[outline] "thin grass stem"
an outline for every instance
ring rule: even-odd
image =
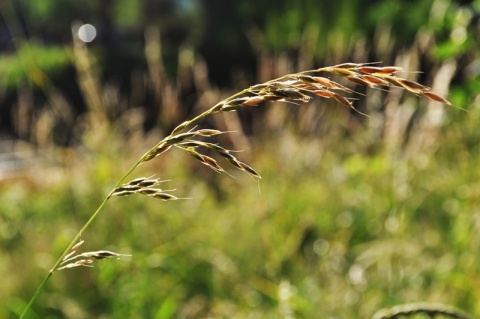
[[[240,91],[223,100],[191,119],[180,124],[169,134],[148,151],[132,166],[125,173],[68,245],[37,289],[25,308],[20,318],[24,318],[54,272],[59,269],[65,258],[80,239],[84,231],[89,227],[99,214],[112,196],[129,195],[136,192],[131,190],[133,184],[137,189],[138,193],[165,200],[175,200],[179,198],[156,189],[143,189],[139,191],[140,187],[134,183],[127,184],[130,188],[123,192],[117,190],[126,178],[136,170],[142,163],[150,160],[167,151],[173,146],[177,146],[188,141],[192,146],[183,149],[207,166],[218,172],[226,173],[215,159],[195,151],[195,147],[199,145],[209,146],[221,156],[227,159],[232,165],[258,179],[262,177],[248,165],[238,160],[227,150],[219,146],[214,147],[212,143],[204,143],[189,139],[199,136],[205,138],[227,132],[210,129],[204,129],[185,131],[189,127],[211,114],[223,111],[234,111],[238,108],[255,106],[264,101],[283,101],[297,104],[306,103],[314,97],[325,98],[332,98],[341,104],[345,105],[362,114],[353,105],[350,98],[345,97],[340,93],[349,94],[356,92],[336,82],[324,77],[316,76],[320,73],[325,72],[349,79],[358,84],[374,88],[381,86],[393,86],[400,87],[415,94],[431,100],[451,105],[449,101],[430,91],[430,88],[418,83],[394,76],[402,69],[395,67],[373,67],[368,63],[359,64],[353,63],[345,63],[339,65],[285,75]]]

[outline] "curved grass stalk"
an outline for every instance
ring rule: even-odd
[[[262,178],[253,168],[237,159],[231,152],[217,144],[203,141],[216,135],[228,133],[212,129],[185,130],[210,115],[219,112],[235,111],[242,107],[255,107],[265,102],[274,101],[292,102],[298,104],[306,103],[315,98],[333,99],[339,103],[349,107],[361,114],[366,115],[355,108],[349,96],[355,92],[330,78],[331,74],[345,78],[353,83],[373,88],[399,87],[419,96],[435,101],[451,105],[449,101],[433,92],[425,85],[398,77],[397,73],[402,71],[400,67],[385,66],[387,67],[372,66],[376,63],[346,63],[337,65],[290,74],[259,84],[254,85],[230,96],[197,116],[178,125],[172,132],[144,154],[121,178],[69,244],[39,286],[25,308],[20,318],[24,318],[54,272],[62,269],[80,266],[89,266],[94,260],[113,257],[125,256],[114,252],[100,251],[81,254],[74,256],[76,249],[84,242],[80,240],[83,233],[97,217],[112,196],[145,195],[166,201],[179,199],[167,191],[156,187],[163,181],[157,179],[145,178],[138,178],[123,184],[126,179],[143,163],[151,160],[169,150],[174,146],[185,151],[203,164],[220,173],[227,173],[215,158],[200,153],[197,149],[206,148],[228,161],[232,166],[249,174],[255,178]],[[69,262],[77,257],[82,258],[74,262]]]
[[[435,318],[438,316],[451,318],[456,319],[472,319],[469,315],[460,310],[453,307],[441,304],[431,303],[413,303],[409,304],[405,304],[396,306],[386,309],[382,309],[378,311],[373,315],[372,319],[389,319],[415,317],[420,314],[424,314],[430,318]]]

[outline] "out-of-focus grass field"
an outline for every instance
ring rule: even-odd
[[[155,175],[170,180],[168,187],[177,188],[176,195],[191,199],[169,202],[140,197],[114,198],[83,237],[85,250],[107,249],[132,254],[131,258],[98,262],[94,268],[77,268],[56,273],[36,303],[31,318],[212,318],[368,318],[380,308],[415,301],[439,302],[454,305],[474,315],[480,314],[479,242],[480,197],[477,120],[480,115],[478,107],[466,112],[447,108],[447,122],[430,148],[408,155],[405,146],[392,150],[369,134],[369,125],[364,125],[351,135],[341,134],[342,128],[333,129],[329,138],[301,137],[290,129],[252,139],[252,158],[249,162],[263,177],[259,185],[247,176],[235,174],[236,178],[203,172],[203,167],[194,166],[191,159],[173,151],[161,160],[141,168],[136,176]],[[2,223],[0,231],[3,249],[0,260],[3,277],[0,295],[1,317],[8,318],[19,312],[54,261],[107,193],[121,173],[151,145],[124,142],[111,132],[91,139],[93,153],[66,152],[64,167],[33,167],[23,179],[1,184]]]
[[[93,23],[113,33],[89,45],[77,39],[71,2],[15,1],[2,18],[13,44],[0,57],[0,109],[8,118],[1,121],[0,159],[0,318],[17,318],[55,261],[128,168],[178,124],[241,89],[288,73],[345,62],[381,61],[415,71],[400,75],[433,87],[434,91],[464,110],[393,91],[354,89],[366,94],[354,103],[368,118],[324,99],[305,105],[269,105],[211,117],[201,125],[231,132],[219,137],[223,147],[245,151],[235,154],[262,175],[260,183],[233,168],[228,170],[234,178],[214,172],[175,149],[142,166],[130,177],[153,176],[170,181],[161,185],[183,200],[168,202],[140,196],[114,197],[83,235],[82,251],[109,250],[133,256],[96,262],[94,268],[79,267],[56,272],[46,285],[27,318],[112,318],[371,318],[378,310],[412,302],[442,303],[456,307],[476,317],[480,316],[480,155],[479,1],[367,1],[343,0],[337,2],[289,1],[273,6],[270,1],[242,2],[179,1],[162,1],[189,14],[176,16],[152,0],[144,6],[133,0],[94,2],[76,7],[84,18],[96,13]],[[248,70],[226,62],[230,53],[252,64]],[[209,73],[231,79],[219,87],[209,80]],[[51,35],[42,43],[43,33]]]

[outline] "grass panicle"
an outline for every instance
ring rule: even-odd
[[[52,273],[56,270],[60,270],[78,267],[93,267],[92,263],[97,260],[108,259],[114,257],[120,258],[121,257],[129,257],[132,255],[118,253],[105,250],[103,250],[92,252],[88,252],[77,254],[76,253],[78,249],[84,242],[84,240],[81,240],[71,248],[69,253],[64,257],[58,268],[52,269]]]
[[[168,181],[156,179],[141,177],[133,180],[118,187],[117,187],[111,192],[109,196],[128,196],[134,194],[138,194],[145,195],[164,200],[175,200],[179,199],[175,196],[170,194],[168,194],[176,189],[166,190],[156,187],[159,185]]]
[[[346,106],[363,115],[369,116],[355,108],[352,101],[357,92],[329,78],[333,75],[341,76],[356,84],[372,88],[381,88],[396,87],[404,89],[418,96],[449,105],[452,105],[448,100],[431,91],[430,87],[395,75],[403,71],[400,67],[390,66],[380,67],[371,65],[375,63],[344,63],[333,66],[291,74],[260,84],[254,85],[225,99],[193,119],[182,123],[175,128],[172,133],[162,140],[142,157],[141,162],[146,162],[169,150],[173,146],[184,150],[194,158],[215,171],[221,173],[226,173],[225,169],[212,157],[202,154],[195,149],[199,147],[206,147],[228,160],[232,165],[256,178],[262,178],[255,170],[246,164],[241,162],[234,156],[220,145],[199,140],[198,137],[207,138],[226,133],[218,130],[210,129],[204,129],[185,131],[189,127],[195,124],[210,114],[235,111],[245,107],[255,107],[267,102],[279,101],[297,104],[307,103],[316,98],[332,99],[341,104]]]
[[[375,89],[398,87],[420,97],[450,105],[449,101],[433,92],[427,86],[398,76],[402,69],[395,66],[377,66],[373,63],[345,63],[332,66],[290,74],[259,84],[253,85],[221,101],[197,116],[178,125],[172,132],[144,154],[120,179],[70,243],[39,286],[20,317],[24,318],[49,279],[56,270],[66,269],[78,267],[91,267],[95,260],[130,256],[104,250],[77,254],[77,249],[84,243],[81,239],[82,234],[96,218],[110,199],[115,196],[127,196],[135,194],[145,195],[166,201],[180,199],[170,193],[174,190],[165,190],[157,187],[166,181],[158,179],[143,177],[133,179],[126,183],[123,182],[143,163],[151,160],[166,152],[174,147],[186,152],[195,159],[218,173],[228,173],[214,157],[203,154],[200,149],[204,148],[210,150],[214,156],[225,159],[233,166],[257,179],[261,178],[260,174],[247,164],[241,161],[228,150],[220,145],[207,140],[227,132],[209,128],[196,129],[196,125],[206,117],[219,112],[231,112],[242,108],[259,106],[264,103],[278,101],[298,105],[310,102],[314,99],[331,99],[361,114],[366,115],[355,108],[353,101],[358,94],[353,90],[337,82],[331,76],[337,76],[355,84]],[[381,318],[394,318],[390,316]]]

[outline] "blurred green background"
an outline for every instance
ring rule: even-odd
[[[223,146],[244,151],[237,156],[255,168],[264,178],[258,184],[247,176],[233,172],[235,179],[211,171],[174,150],[143,166],[132,177],[155,175],[166,180],[177,196],[190,199],[168,203],[143,197],[113,198],[83,237],[86,251],[105,249],[134,255],[129,258],[97,262],[94,268],[78,268],[55,272],[27,318],[370,318],[378,309],[419,301],[449,304],[480,317],[480,116],[480,1],[424,0],[420,1],[300,0],[105,0],[99,1],[5,0],[0,5],[0,248],[0,318],[16,318],[59,255],[127,169],[176,125],[241,89],[288,73],[345,62],[380,62],[413,71],[401,75],[425,84],[463,110],[416,97],[394,89],[388,92],[351,87],[364,94],[355,104],[368,118],[334,103],[319,101],[300,106],[271,103],[259,109],[214,115],[201,125],[233,132],[219,140]],[[95,27],[95,34],[78,30],[86,23]]]

